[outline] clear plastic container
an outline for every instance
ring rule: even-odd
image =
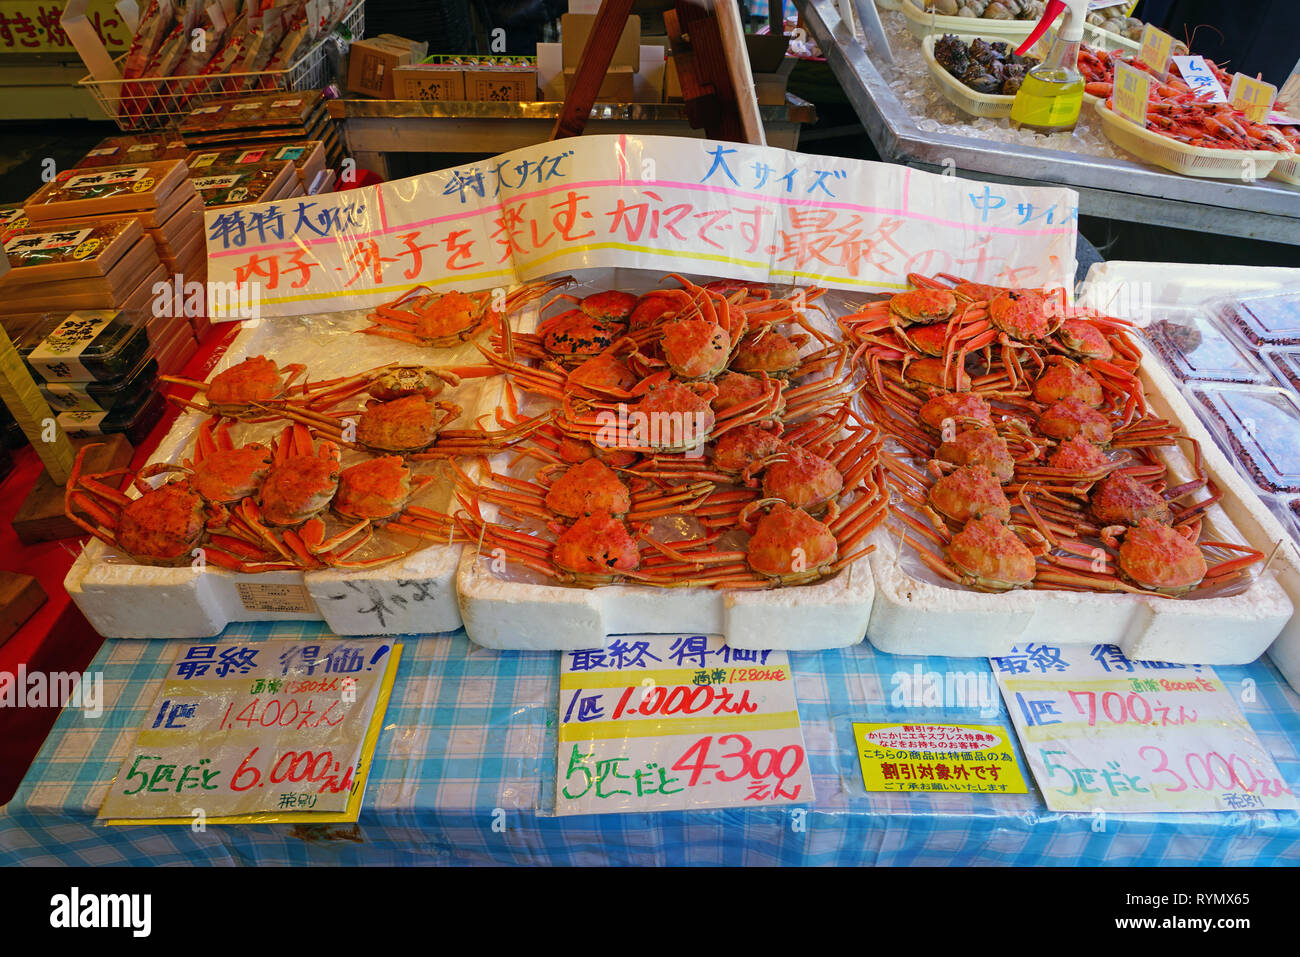
[[[83,438],[118,433],[124,434],[133,446],[140,445],[161,419],[166,407],[166,402],[162,394],[154,389],[143,393],[135,403],[121,406],[106,412],[77,411],[59,413],[57,421],[70,438]]]
[[[35,375],[46,382],[112,382],[130,374],[148,351],[149,343],[143,314],[124,310],[85,310],[62,316],[50,316],[35,325],[16,347]]]
[[[134,369],[126,375],[115,380],[100,382],[74,383],[45,383],[41,385],[41,391],[52,409],[57,412],[70,411],[110,411],[118,407],[136,403],[143,394],[155,388],[158,380],[158,363],[151,351],[142,356]]]
[[[1280,388],[1261,386],[1200,385],[1191,392],[1206,414],[1204,418],[1222,447],[1237,460],[1242,472],[1262,491],[1275,494],[1300,494],[1300,401],[1290,392]]]
[[[1172,314],[1152,322],[1142,330],[1154,349],[1164,360],[1169,369],[1182,381],[1198,381],[1261,384],[1268,384],[1273,380],[1268,371],[1237,344],[1232,335],[1219,326],[1211,316],[1198,312],[1191,312],[1181,315]]]
[[[1295,288],[1216,302],[1214,311],[1224,322],[1229,323],[1252,343],[1261,346],[1300,346],[1300,290]]]
[[[1277,378],[1278,382],[1290,388],[1300,397],[1300,351],[1266,350],[1260,353],[1265,362]]]

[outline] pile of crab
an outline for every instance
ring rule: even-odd
[[[1166,596],[1184,595],[1215,584],[1229,588],[1264,556],[1243,544],[1202,539],[1205,512],[1221,495],[1202,470],[1199,445],[1149,410],[1138,373],[1142,354],[1128,335],[1126,322],[1068,307],[1063,290],[1009,289],[941,277],[909,276],[915,289],[873,302],[838,320],[865,380],[861,396],[874,421],[892,441],[883,458],[893,498],[890,526],[941,579],[989,592],[1026,587],[1130,592]],[[1178,444],[1188,450],[1195,475],[1185,482],[1172,476],[1163,451]]]
[[[701,285],[674,275],[675,286],[639,295],[618,290],[558,297],[541,308],[542,320],[533,334],[504,332],[480,350],[487,364],[547,411],[520,422],[517,403],[500,423],[511,431],[545,420],[512,448],[509,462],[483,467],[476,479],[458,468],[458,511],[443,518],[476,544],[486,562],[496,558],[553,582],[589,587],[620,582],[670,587],[759,588],[806,583],[838,572],[871,550],[861,542],[884,519],[886,500],[879,434],[856,410],[848,349],[808,319],[807,312],[820,290],[797,290],[779,297],[767,286],[724,281]]]
[[[433,541],[454,542],[455,530],[436,512],[411,503],[435,481],[435,474],[417,472],[421,464],[498,451],[523,438],[541,422],[525,422],[510,430],[447,429],[463,413],[459,406],[436,398],[446,386],[459,384],[461,374],[482,374],[483,369],[393,364],[337,379],[308,382],[301,363],[282,367],[264,356],[251,356],[205,382],[168,378],[198,390],[198,400],[170,398],[206,416],[196,435],[193,451],[180,464],[153,463],[131,477],[135,498],[116,487],[129,470],[85,475],[83,465],[89,446],[80,451],[65,494],[66,513],[85,530],[138,565],[191,565],[198,559],[241,572],[377,567],[403,558]],[[248,434],[258,423],[287,422],[270,441],[249,440]],[[378,529],[385,531],[383,543],[374,540]]]

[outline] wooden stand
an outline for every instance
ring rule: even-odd
[[[0,570],[0,645],[16,632],[47,600],[47,596],[37,579],[31,576],[15,572]]]
[[[65,487],[51,479],[48,471],[42,471],[14,518],[13,527],[18,538],[25,545],[71,537],[79,537],[87,534],[65,514]],[[88,452],[82,468],[87,475],[129,466],[134,450],[124,435],[115,434],[87,439],[73,440],[75,450],[87,444],[102,443],[100,447]]]
[[[665,11],[664,16],[691,127],[704,129],[709,138],[766,145],[738,8],[732,0],[678,0],[673,10]],[[551,139],[581,135],[632,6],[632,0],[603,0]]]

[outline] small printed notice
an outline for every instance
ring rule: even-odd
[[[1151,75],[1116,59],[1115,64],[1112,105],[1114,112],[1123,118],[1145,129],[1147,108],[1150,93]]]
[[[1211,103],[1228,103],[1228,97],[1221,84],[1202,56],[1173,56],[1172,60],[1184,80],[1199,100]]]
[[[1028,789],[1006,730],[998,726],[879,723],[858,723],[853,724],[865,789],[874,792],[916,792],[1027,793]]]
[[[562,661],[556,800],[558,815],[804,803],[813,801],[812,781],[798,715],[794,686],[785,652],[730,649],[719,636],[687,635],[616,636],[606,649],[566,652]]]
[[[304,585],[291,584],[249,583],[241,582],[236,584],[237,592],[245,610],[258,612],[315,614],[317,609],[309,591]]]
[[[364,791],[365,769],[373,752],[401,649],[382,639],[361,640],[332,638],[318,641],[287,640],[206,643],[182,645],[103,804],[99,819],[111,824],[192,823],[200,813],[206,823],[265,822],[291,820],[337,822],[356,821]]]
[[[1029,643],[991,661],[1029,764],[1050,810],[1067,812],[1230,811],[1297,808],[1296,798],[1236,704],[1235,698],[1210,667],[1128,659],[1113,645],[1059,647]]]

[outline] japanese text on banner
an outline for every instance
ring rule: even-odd
[[[1076,193],[1066,189],[984,184],[884,164],[792,153],[771,148],[664,137],[597,136],[524,148],[487,161],[356,190],[206,212],[210,280],[257,285],[264,316],[374,307],[419,286],[471,292],[594,267],[642,268],[664,271],[699,268],[733,278],[885,291],[906,288],[908,273],[956,272],[974,281],[1029,286],[1071,286],[1078,210]]]

